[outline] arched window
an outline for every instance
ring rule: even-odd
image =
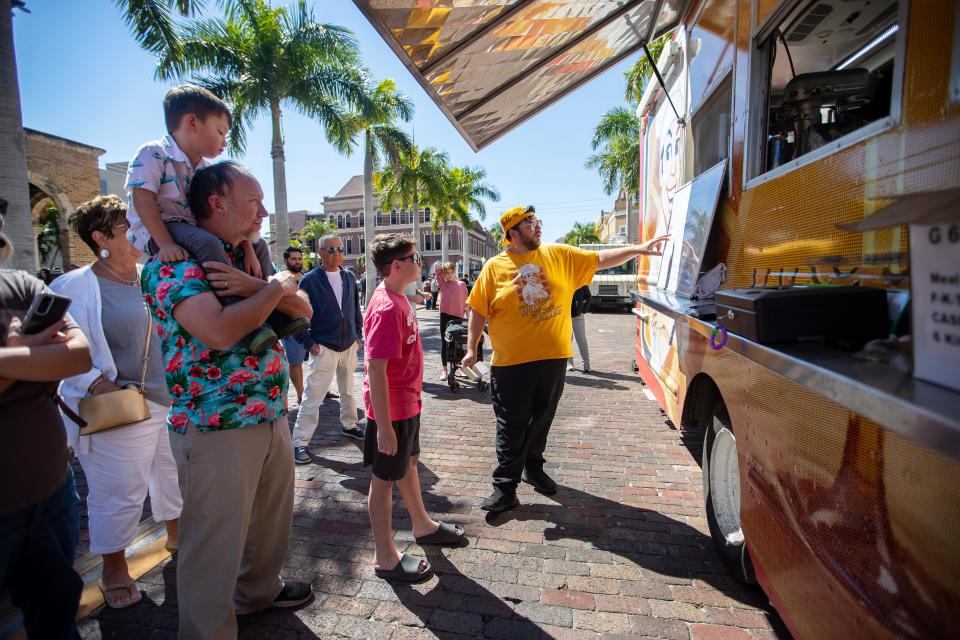
[[[394,225],[398,224],[398,220],[397,211],[396,209],[393,209],[390,214],[390,225]]]
[[[364,215],[363,212],[359,212],[358,217],[358,226],[360,227],[364,227],[365,225]]]
[[[337,228],[343,228],[344,226],[344,219],[342,214],[338,215],[337,222]]]
[[[352,226],[352,215],[348,213],[345,217],[345,228],[351,228]]]
[[[423,217],[422,221],[423,223],[427,223],[430,221],[431,211],[429,207],[425,207],[423,213]]]
[[[431,234],[427,233],[424,238],[423,247],[424,245],[424,251],[431,251]]]

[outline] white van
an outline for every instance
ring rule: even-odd
[[[618,307],[629,311],[633,308],[634,304],[630,296],[630,290],[636,288],[636,259],[632,259],[620,266],[597,270],[590,284],[590,289],[592,296],[592,307],[606,306]],[[624,244],[583,244],[579,247],[586,250],[598,251],[610,248],[622,248]]]

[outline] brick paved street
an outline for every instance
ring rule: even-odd
[[[414,543],[398,494],[394,519],[399,548],[427,556],[438,575],[417,587],[393,586],[372,576],[372,538],[365,508],[369,472],[361,467],[358,443],[340,437],[336,400],[325,403],[311,448],[316,464],[297,467],[295,518],[286,576],[312,582],[318,597],[298,610],[275,610],[240,619],[242,638],[351,638],[405,640],[424,638],[580,639],[584,638],[756,639],[788,637],[758,588],[743,588],[728,577],[712,546],[701,506],[701,471],[698,463],[703,434],[684,434],[667,424],[656,403],[644,397],[639,379],[630,372],[634,327],[632,314],[594,313],[587,320],[594,373],[570,372],[547,450],[548,472],[562,485],[555,497],[538,496],[528,484],[520,487],[521,508],[487,521],[477,505],[490,491],[489,476],[494,460],[494,422],[488,394],[469,387],[454,395],[439,381],[438,314],[420,311],[426,361],[421,443],[421,475],[427,509],[439,517],[465,526],[470,545],[455,549],[422,549]],[[81,623],[84,638],[175,638],[175,561],[169,561],[146,574],[138,583],[146,595],[142,604],[120,611],[100,609]]]

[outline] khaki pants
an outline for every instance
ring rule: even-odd
[[[288,550],[292,521],[294,469],[288,426],[285,417],[269,423],[217,432],[199,432],[189,423],[185,434],[170,433],[171,445],[176,462],[183,501],[180,529],[180,545],[177,563],[177,588],[179,615],[179,639],[210,639],[235,638],[237,634],[236,614],[251,613],[265,608],[282,590],[282,582],[279,576]]]
[[[318,424],[320,408],[335,376],[337,381],[340,398],[340,420],[344,429],[354,428],[359,421],[353,387],[354,375],[358,362],[357,357],[358,345],[355,343],[341,353],[322,346],[319,356],[312,356],[305,366],[304,392],[293,433],[293,447],[308,446]]]

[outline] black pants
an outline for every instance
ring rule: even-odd
[[[497,421],[496,448],[498,465],[493,473],[493,485],[505,491],[515,491],[524,468],[535,471],[542,469],[545,461],[543,456],[550,428],[563,391],[566,372],[566,359],[552,359],[508,366],[493,366],[491,372],[491,387],[492,399]]]
[[[453,350],[452,346],[447,343],[445,339],[445,332],[448,324],[452,321],[456,321],[463,322],[463,319],[452,315],[441,312],[440,317],[441,356],[441,364],[447,364],[453,361],[452,354]],[[452,364],[459,364],[455,362]]]

